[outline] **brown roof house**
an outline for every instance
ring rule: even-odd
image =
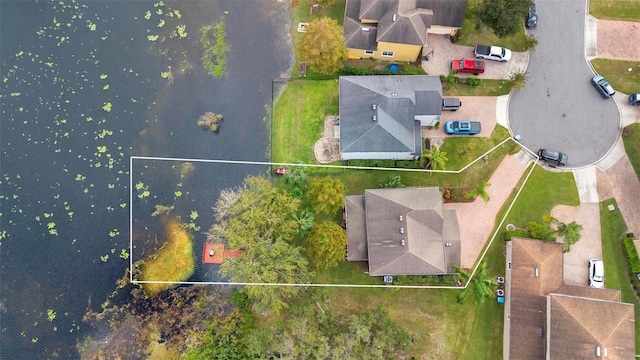
[[[347,261],[368,261],[370,276],[445,274],[456,272],[453,265],[460,263],[460,232],[455,210],[442,210],[442,195],[437,187],[423,188],[373,189],[365,190],[365,196],[346,196],[347,252]]]
[[[371,58],[398,61],[416,61],[422,48],[427,46],[427,34],[450,34],[454,30],[462,27],[468,0],[347,0],[345,7],[345,16],[343,24],[343,31],[348,52],[350,58]]]
[[[342,160],[364,159],[415,160],[422,156],[422,148],[421,127],[434,125],[441,119],[442,105],[442,85],[439,76],[415,75],[383,75],[379,76],[342,76],[339,80],[339,147]]]
[[[620,302],[620,292],[616,290],[600,289],[563,284],[563,244],[547,243],[537,240],[515,238],[507,243],[507,259],[505,289],[505,310],[503,352],[503,359],[525,360],[530,359],[630,359],[635,358],[635,338],[634,305]]]

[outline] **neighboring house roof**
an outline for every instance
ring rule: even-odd
[[[378,189],[365,190],[365,197],[349,196],[346,201],[347,213],[348,260],[368,260],[369,264],[369,274],[373,276],[398,275],[445,274],[455,272],[453,265],[460,263],[460,232],[455,210],[442,210],[442,195],[437,187],[426,188]],[[364,220],[362,216],[361,199],[364,198]],[[365,233],[361,234],[363,219],[365,224]],[[364,249],[367,258],[360,259]]]
[[[422,148],[420,132],[420,120],[425,116],[440,116],[442,105],[442,87],[439,77],[435,76],[352,76],[340,77],[340,153],[386,153],[385,158],[393,159],[395,154],[411,153],[417,156],[422,156]]]
[[[346,218],[348,222],[346,232],[348,240],[347,249],[347,260],[352,261],[366,261],[368,258],[367,252],[366,231],[365,196],[359,195],[355,195],[353,196],[346,196]]]
[[[505,318],[505,359],[544,359],[589,358],[595,356],[597,346],[607,347],[610,358],[629,358],[629,354],[635,354],[634,315],[633,305],[620,302],[620,292],[616,290],[591,288],[584,286],[568,285],[563,283],[563,244],[546,243],[539,240],[515,238],[507,244],[507,276]],[[616,352],[626,355],[619,357],[613,357],[614,347]],[[600,319],[609,316],[612,320],[600,321]]]
[[[547,337],[548,343],[547,359],[582,359],[595,358],[599,348],[601,358],[614,359],[633,359],[635,355],[635,338],[634,305],[615,301],[597,300],[588,298],[571,296],[560,294],[550,294],[547,298],[548,333]]]
[[[376,50],[376,42],[385,42],[423,46],[427,46],[427,31],[433,25],[446,27],[461,28],[468,0],[346,0],[343,31],[347,48],[370,50]]]

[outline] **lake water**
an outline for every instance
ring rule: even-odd
[[[268,121],[271,98],[271,80],[288,71],[292,64],[287,2],[265,0],[196,2],[98,1],[0,1],[0,71],[2,78],[0,109],[0,359],[26,359],[79,358],[75,344],[93,332],[81,321],[86,309],[98,310],[128,266],[129,224],[129,156],[148,156],[266,161],[268,148]],[[176,196],[177,179],[169,166],[140,160],[134,163],[134,177],[143,178],[151,196],[143,199],[134,198],[135,220],[146,221],[155,204],[175,205],[174,213],[185,219],[194,211],[200,215],[194,221],[204,231],[212,224],[211,208],[220,189],[239,185],[247,174],[265,173],[266,167],[196,164],[195,170],[181,183],[181,196]],[[229,48],[225,77],[214,78],[205,73],[200,62],[202,52],[198,42],[200,26],[225,21]],[[225,115],[217,134],[200,129],[195,122],[207,110]],[[206,267],[198,266],[192,279],[211,280],[216,274]],[[199,259],[204,233],[197,232],[194,256]],[[163,73],[171,70],[173,83]]]

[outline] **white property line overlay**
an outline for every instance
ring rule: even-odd
[[[129,232],[130,236],[129,245],[129,281],[134,284],[163,284],[186,285],[215,285],[238,286],[276,286],[299,287],[328,287],[351,288],[387,288],[410,289],[464,289],[468,286],[510,212],[539,161],[538,155],[513,138],[508,137],[459,170],[435,170],[400,168],[349,166],[313,164],[283,163],[231,160],[159,157],[139,156],[130,156],[129,169],[129,177],[130,199],[129,204],[130,226]],[[470,276],[464,286],[397,285],[385,284],[333,284],[311,283],[261,283],[227,282],[183,281],[178,282],[168,281],[137,280],[133,278],[133,167],[133,160],[140,160],[171,161],[230,164],[256,165],[271,166],[294,166],[322,168],[332,168],[366,170],[398,171],[432,173],[449,173],[456,174],[460,173],[501,146],[509,140],[513,141],[535,158],[534,164],[529,171],[511,203],[489,241],[485,246],[481,256],[476,260],[476,264]]]

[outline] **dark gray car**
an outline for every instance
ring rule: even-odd
[[[568,158],[567,154],[546,149],[540,149],[538,152],[539,159],[552,165],[563,166],[567,164]]]
[[[529,8],[529,12],[525,20],[526,27],[530,29],[536,28],[538,23],[538,17],[535,3],[532,3]]]

